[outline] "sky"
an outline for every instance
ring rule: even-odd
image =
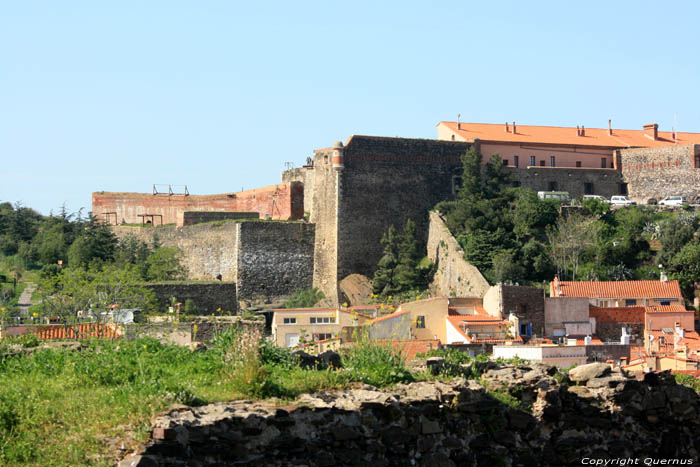
[[[700,132],[700,55],[697,30],[700,2],[568,2],[376,2],[125,1],[0,1],[0,201],[20,202],[46,215],[65,204],[69,211],[90,211],[92,191],[151,192],[153,184],[187,185],[191,194],[224,193],[279,183],[287,161],[299,167],[313,151],[356,134],[436,139],[436,124],[443,120],[491,123],[511,121],[524,125],[607,127],[641,129],[643,124],[656,122],[664,130]]]

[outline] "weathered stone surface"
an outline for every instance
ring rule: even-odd
[[[294,407],[281,408],[266,402],[239,401],[192,408],[180,406],[156,418],[151,439],[143,453],[159,465],[270,465],[274,466],[427,465],[493,465],[495,459],[504,459],[506,465],[578,465],[581,458],[605,458],[610,452],[629,457],[698,458],[700,443],[693,443],[700,428],[700,398],[694,391],[676,384],[672,377],[660,374],[646,382],[629,379],[616,371],[606,376],[588,379],[592,386],[560,386],[555,378],[538,368],[504,366],[491,371],[491,381],[502,381],[504,390],[523,398],[530,393],[534,402],[516,409],[504,404],[473,380],[456,379],[451,382],[421,382],[397,385],[385,391],[359,384],[353,389],[321,392],[300,397]],[[514,386],[504,382],[519,374],[528,375],[528,381],[513,379]],[[119,467],[135,466],[130,457]]]
[[[603,363],[590,363],[573,368],[569,372],[569,377],[572,381],[579,382],[585,382],[591,379],[603,376],[610,372],[610,365]]]

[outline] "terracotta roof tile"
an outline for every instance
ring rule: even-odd
[[[556,293],[556,297],[612,298],[682,298],[678,280],[666,281],[657,281],[645,280],[643,281],[559,281]],[[554,290],[554,282],[550,282],[550,290]]]
[[[700,144],[700,133],[676,132],[676,143],[674,143],[672,132],[658,132],[656,141],[646,136],[644,130],[613,129],[613,134],[609,136],[607,128],[585,128],[585,136],[577,136],[576,128],[572,127],[517,125],[517,133],[512,133],[512,125],[509,132],[505,132],[504,124],[470,123],[461,122],[459,131],[457,127],[457,122],[439,122],[466,141],[474,141],[477,137],[481,141],[515,143],[536,143],[558,145],[581,146],[608,148],[655,147],[674,145]]]

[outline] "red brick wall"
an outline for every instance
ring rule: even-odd
[[[115,216],[105,214],[109,212],[116,212],[116,223],[142,223],[139,214],[159,214],[163,216],[163,224],[172,224],[183,225],[183,211],[225,211],[258,212],[263,219],[269,216],[273,219],[282,220],[299,219],[304,216],[303,184],[298,182],[289,182],[241,192],[211,195],[178,195],[106,192],[96,192],[92,194],[92,214],[98,218],[115,223]],[[160,219],[156,218],[154,222],[159,225]]]

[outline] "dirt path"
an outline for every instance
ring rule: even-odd
[[[28,311],[31,306],[35,304],[31,299],[32,295],[38,286],[34,283],[28,282],[27,285],[20,296],[18,302],[18,306],[20,310],[21,315],[24,316],[28,315]]]

